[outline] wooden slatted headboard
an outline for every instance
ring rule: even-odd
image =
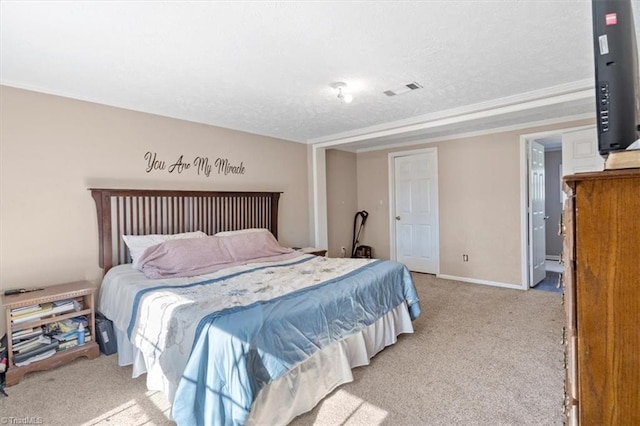
[[[99,264],[106,272],[113,266],[129,262],[129,252],[121,237],[123,235],[170,234],[197,231],[202,231],[210,235],[223,231],[229,231],[250,228],[268,228],[277,239],[279,192],[223,192],[201,191],[158,190],[107,189],[90,188],[91,193],[96,203],[99,235]]]

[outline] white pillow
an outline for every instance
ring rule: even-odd
[[[200,238],[207,237],[207,234],[201,231],[197,231],[193,232],[189,232],[176,234],[167,234],[131,235],[122,235],[122,238],[127,246],[132,260],[133,267],[139,270],[137,262],[139,258],[147,248],[173,239],[177,239]]]
[[[245,229],[233,231],[227,231],[219,232],[214,235],[217,237],[222,237],[229,236],[246,234],[250,233],[265,232],[270,233],[269,229],[263,228],[247,228],[249,229]]]

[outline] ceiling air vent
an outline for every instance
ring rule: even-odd
[[[387,95],[388,96],[394,96],[409,92],[415,90],[422,88],[423,86],[416,82],[412,82],[407,84],[406,84],[396,88],[384,91],[383,93]]]

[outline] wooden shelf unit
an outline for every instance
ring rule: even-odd
[[[95,312],[94,297],[95,287],[89,281],[78,281],[48,287],[38,291],[8,296],[4,296],[3,305],[6,311],[8,368],[6,375],[6,385],[11,386],[18,383],[26,373],[36,371],[47,370],[64,364],[82,356],[92,359],[99,356],[99,348],[96,342],[95,329]],[[59,351],[51,357],[38,361],[33,362],[25,366],[15,366],[13,362],[13,350],[12,335],[14,331],[22,330],[41,326],[54,322],[77,317],[87,316],[91,339],[83,345]],[[67,312],[53,315],[44,313],[42,318],[17,324],[13,324],[11,316],[12,309],[38,304],[69,299],[76,299],[83,308],[79,311]]]
[[[568,195],[564,216],[564,252],[565,270],[564,274],[566,323],[564,338],[565,348],[565,409],[567,425],[595,426],[606,425],[640,425],[640,331],[640,262],[637,257],[640,250],[640,168],[632,169],[577,174],[565,177],[565,191]]]

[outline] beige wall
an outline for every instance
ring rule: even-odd
[[[332,194],[327,199],[328,252],[329,257],[342,257],[341,247],[346,247],[346,257],[350,256],[353,237],[353,221],[357,208],[357,165],[356,154],[329,148],[326,152],[326,186],[327,194]]]
[[[440,239],[440,274],[501,283],[522,285],[521,268],[520,141],[520,135],[586,125],[592,121],[578,121],[564,124],[426,144],[418,144],[397,149],[361,153],[357,154],[357,178],[358,210],[364,209],[370,212],[362,244],[372,245],[376,258],[389,258],[389,218],[388,153],[436,146],[438,151]],[[469,256],[469,262],[462,262],[462,253]]]
[[[503,133],[475,138],[452,141],[439,147],[439,162],[443,165],[439,175],[441,274],[474,278],[510,284],[521,284],[520,238],[521,228],[520,205],[520,168],[518,139],[516,135]],[[462,262],[462,254],[468,254],[469,262]]]
[[[99,282],[102,271],[98,268],[97,223],[94,203],[87,188],[92,187],[282,191],[280,210],[279,237],[283,245],[305,246],[309,244],[309,202],[307,147],[301,144],[70,99],[0,86],[0,190],[0,289],[34,287],[81,279]],[[245,175],[218,175],[214,170],[210,177],[199,176],[192,170],[170,174],[166,171],[146,173],[144,156],[147,151],[157,152],[158,157],[172,164],[183,153],[187,162],[198,156],[227,158],[233,163],[244,162]],[[4,331],[4,312],[0,312],[0,336]]]

